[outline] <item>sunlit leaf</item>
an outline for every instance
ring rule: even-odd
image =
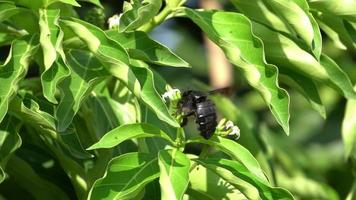
[[[356,91],[355,91],[348,75],[338,66],[336,62],[331,59],[331,58],[324,54],[322,54],[320,61],[320,62],[329,76],[331,81],[340,89],[346,98],[351,98],[356,99]]]
[[[270,186],[271,185],[264,182],[262,182],[251,173],[240,163],[235,161],[224,159],[208,159],[206,160],[197,160],[197,162],[210,169],[214,171],[218,169],[219,168],[224,168],[228,170],[234,175],[248,182],[253,185],[259,190],[260,196],[264,199],[294,199],[292,195],[287,191],[281,188],[274,188]]]
[[[116,77],[120,80],[127,85],[127,86],[136,96],[140,96],[140,86],[133,73],[129,67],[129,58],[127,53],[123,47],[118,43],[112,40],[99,28],[89,23],[73,18],[74,21],[62,20],[63,25],[72,30],[86,45],[89,49],[111,74]]]
[[[251,30],[251,24],[249,20],[241,14],[228,12],[202,11],[196,11],[189,9],[184,9],[183,11],[186,16],[193,20],[205,33],[208,37],[220,47],[221,47],[229,61],[231,62],[243,71],[245,77],[250,85],[260,92],[265,101],[270,108],[277,121],[283,128],[286,134],[289,134],[289,97],[287,92],[279,87],[277,79],[278,72],[276,67],[265,62],[263,46],[262,42],[255,36],[253,34]]]
[[[342,126],[342,133],[344,144],[345,153],[345,157],[356,157],[356,119],[355,115],[356,111],[356,100],[354,99],[349,99],[346,106],[345,113]]]
[[[60,10],[54,10],[40,9],[39,12],[39,16],[40,38],[40,43],[42,48],[43,54],[44,64],[45,70],[48,70],[52,65],[56,59],[57,55],[56,49],[55,47],[58,37],[59,30],[58,23]]]
[[[311,46],[314,38],[314,34],[312,25],[307,14],[304,12],[302,8],[297,5],[294,1],[276,0],[272,0],[274,1],[265,1],[274,11],[279,17],[281,19],[285,20],[287,25],[291,26],[298,36],[304,40],[308,46]]]
[[[274,30],[285,33],[296,42],[300,42],[301,39],[304,40],[305,46],[308,47],[304,50],[311,50],[318,59],[320,56],[322,45],[321,36],[319,27],[314,18],[309,12],[309,6],[305,0],[283,1],[272,1],[254,0],[250,1],[236,0],[231,0],[235,7],[251,19],[257,22],[265,25],[269,27]]]
[[[239,161],[241,163],[262,182],[268,185],[268,181],[261,168],[258,162],[248,150],[236,142],[232,140],[216,136],[215,138],[214,136],[208,140],[201,138],[194,139],[192,140],[188,140],[187,143],[202,143],[211,145],[215,146],[220,150],[228,155],[235,160]]]
[[[163,94],[159,94],[156,89],[154,79],[154,74],[149,68],[141,66],[141,63],[133,62],[131,68],[142,88],[141,95],[140,93],[141,98],[146,105],[153,111],[155,112],[158,118],[167,123],[175,127],[180,127],[180,126],[175,119],[170,114],[166,105],[163,100],[161,96]]]
[[[355,1],[345,0],[313,0],[309,2],[310,7],[326,14],[330,14],[338,16],[351,21],[356,22],[356,3]]]
[[[17,40],[13,42],[8,59],[6,60],[4,64],[0,66],[0,80],[1,84],[0,91],[0,123],[5,115],[7,111],[9,102],[12,98],[16,91],[16,87],[19,81],[24,78],[26,74],[30,60],[35,48],[32,43],[34,39],[32,38],[29,42],[22,40]]]
[[[324,32],[332,39],[341,47],[345,46],[349,49],[355,51],[356,47],[356,40],[355,36],[356,32],[356,28],[354,27],[347,21],[337,17],[337,16],[331,14],[319,13],[314,13],[314,15]],[[342,42],[342,46],[338,43],[341,41]]]
[[[190,162],[189,158],[187,158],[185,154],[176,149],[171,150],[161,150],[158,155],[158,162],[160,169],[160,177],[161,195],[161,199],[166,200],[177,200],[182,199],[186,189],[187,189],[189,181],[189,176]]]
[[[98,142],[94,144],[90,147],[87,149],[89,150],[101,148],[110,148],[115,146],[126,140],[147,137],[160,137],[165,139],[168,141],[173,142],[169,136],[158,128],[154,127],[153,125],[141,123],[142,124],[128,124],[120,126],[105,134]]]
[[[62,48],[63,33],[58,24],[60,11],[58,10],[54,10],[40,9],[39,12],[40,39],[40,42],[42,49],[44,70],[41,76],[41,81],[43,89],[43,93],[46,98],[51,102],[56,104],[58,103],[55,97],[55,93],[58,85],[60,81],[61,81],[71,73],[66,63],[64,52]]]
[[[124,12],[120,19],[120,24],[119,28],[121,32],[133,30],[148,22],[157,14],[160,9],[162,5],[162,0],[135,0],[132,5],[132,9],[128,10]]]
[[[22,0],[15,0],[16,4],[30,8],[35,9],[46,7],[47,7],[52,4],[58,2],[60,2],[75,6],[81,6],[75,1],[77,0],[38,0],[34,1]]]
[[[54,63],[49,70],[45,71],[41,76],[41,81],[43,90],[43,94],[50,102],[54,103],[58,103],[55,97],[56,96],[57,88],[60,82],[64,80],[66,77],[70,75],[70,71],[66,64],[61,60],[63,59],[59,59],[54,62]]]
[[[188,63],[176,55],[168,48],[152,39],[144,32],[139,31],[119,33],[117,30],[110,30],[106,32],[109,37],[114,40],[121,44],[128,52],[131,58],[137,59],[149,62],[154,64],[170,66],[177,67],[190,67]]]
[[[247,197],[247,199],[261,199],[259,192],[256,188],[249,183],[241,179],[233,174],[230,170],[220,167],[215,166],[213,169],[207,168],[206,166],[202,165],[202,167],[206,168],[220,177],[225,180],[236,188],[243,193],[243,195]],[[200,164],[199,166],[196,168],[200,168]]]
[[[94,183],[93,187],[88,199],[94,199],[92,200],[101,199],[105,200],[118,199],[130,199],[136,196],[139,191],[148,183],[159,177],[159,167],[157,163],[157,158],[152,155],[134,152],[135,153],[129,153],[115,158],[110,162],[107,170],[107,174],[102,178],[98,180]]]
[[[317,60],[310,54],[304,50],[300,48],[297,44],[287,37],[277,32],[273,31],[262,25],[254,22],[253,27],[254,33],[262,39],[265,45],[265,51],[267,60],[275,64],[280,68],[284,67],[297,72],[304,74],[309,77],[315,80],[324,81],[328,81],[328,76],[326,72]]]
[[[68,77],[60,83],[60,89],[63,96],[57,108],[56,117],[58,124],[58,131],[62,132],[68,127],[72,120],[74,116],[78,111],[82,102],[88,95],[88,94],[97,83],[103,79],[101,78],[108,76],[108,74],[99,61],[95,58],[93,54],[86,51],[71,50],[67,52],[67,57],[68,63],[71,69],[71,73],[69,77]]]
[[[208,169],[201,165],[196,166],[190,173],[190,178],[189,187],[187,193],[191,196],[195,197],[197,199],[204,198],[209,200],[222,199],[231,199],[229,200],[238,199],[244,199],[248,198],[243,194],[245,193],[249,195],[247,195],[251,199],[251,197],[255,197],[259,198],[258,190],[251,185],[245,181],[231,178],[230,181],[235,181],[233,184],[229,183],[229,179],[225,180],[224,178],[219,176],[215,171]],[[241,189],[241,191],[238,190]]]
[[[127,86],[136,96],[141,98],[143,102],[156,112],[160,119],[167,121],[171,125],[176,127],[180,126],[169,113],[160,95],[155,92],[151,73],[148,69],[142,68],[129,68],[129,58],[124,48],[118,43],[111,39],[100,29],[90,24],[76,19],[75,22],[71,21],[63,21],[65,25],[71,28],[78,36],[82,41],[86,43],[88,47],[100,61],[110,73],[127,85]],[[140,87],[142,87],[142,91],[140,93]]]
[[[315,81],[319,81],[325,83],[331,84],[341,90],[345,97],[352,98],[355,94],[350,83],[350,80],[344,72],[331,60],[324,55],[322,55],[319,62],[310,54],[299,47],[298,45],[288,38],[281,34],[271,30],[264,26],[256,23],[253,26],[255,33],[263,40],[266,45],[265,51],[267,59],[281,68],[285,68],[296,73],[299,73]]]

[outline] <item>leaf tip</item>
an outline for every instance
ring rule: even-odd
[[[97,149],[97,143],[94,144],[89,147],[85,149],[88,150],[86,151]]]

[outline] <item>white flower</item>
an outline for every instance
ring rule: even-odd
[[[227,121],[225,125],[225,129],[227,130],[233,127],[234,125],[232,121],[230,120],[228,121]]]
[[[172,89],[170,90],[169,90],[162,95],[163,100],[165,101],[166,99],[173,100],[177,95],[178,94],[182,92],[178,89]]]
[[[235,138],[236,141],[240,136],[240,130],[237,126],[233,126],[230,133],[228,135],[236,137]]]
[[[116,14],[114,15],[108,19],[109,29],[111,29],[118,28],[120,23],[120,19],[122,14],[118,15]]]

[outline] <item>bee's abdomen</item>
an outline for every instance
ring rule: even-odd
[[[199,131],[200,129],[201,134],[205,139],[209,139],[212,135],[214,132],[217,125],[217,119],[215,107],[214,103],[208,100],[200,103],[197,103],[196,118],[196,122],[199,126]]]

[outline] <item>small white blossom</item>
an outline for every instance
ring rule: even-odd
[[[234,126],[233,122],[229,120],[230,121],[227,121],[225,125],[225,129],[227,130],[233,127]]]
[[[122,14],[118,15],[116,14],[114,15],[108,19],[109,29],[111,29],[118,28],[120,23],[120,19]]]
[[[179,89],[173,89],[169,90],[162,95],[163,100],[165,101],[166,99],[170,99],[170,100],[174,99],[177,94],[181,92]]]
[[[236,141],[240,136],[240,130],[237,126],[233,126],[230,133],[228,135],[236,137],[235,138]]]

